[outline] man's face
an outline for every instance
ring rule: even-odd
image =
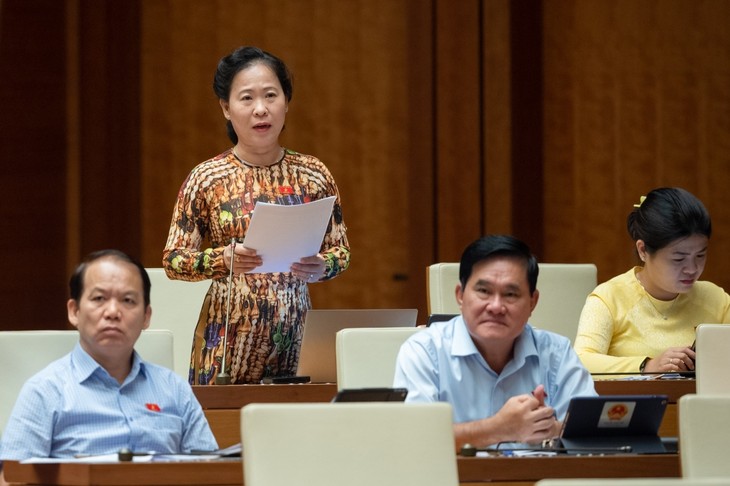
[[[456,289],[456,298],[470,334],[479,349],[484,350],[487,344],[511,346],[516,338],[520,335],[538,301],[538,290],[530,295],[525,261],[507,256],[498,256],[477,263],[473,267],[471,275],[464,288],[459,284]]]
[[[107,364],[116,359],[129,359],[135,343],[143,329],[149,326],[151,311],[149,306],[145,307],[142,279],[136,266],[130,263],[110,257],[95,260],[87,267],[84,277],[83,293],[78,302],[72,299],[67,302],[68,319],[79,331],[81,345],[98,363]]]

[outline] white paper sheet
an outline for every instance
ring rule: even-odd
[[[335,195],[330,197],[299,205],[282,205],[258,202],[255,206],[243,244],[246,248],[255,249],[262,258],[263,264],[249,273],[290,272],[291,264],[305,257],[319,253],[335,200]]]
[[[133,455],[132,462],[178,462],[207,461],[220,459],[222,455],[216,454],[172,454],[151,453],[147,454]],[[87,464],[108,463],[119,463],[119,454],[105,454],[103,455],[82,456],[70,458],[31,458],[20,462],[23,464],[43,464],[66,463],[83,463]]]

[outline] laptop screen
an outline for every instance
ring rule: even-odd
[[[336,354],[336,333],[342,329],[364,327],[416,327],[417,309],[309,309],[306,315],[297,372],[297,376],[309,376],[312,383],[335,383],[337,377]]]

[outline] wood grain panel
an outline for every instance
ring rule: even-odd
[[[64,329],[66,322],[65,300],[67,295],[65,257],[65,142],[65,33],[63,20],[65,13],[64,4],[53,0],[3,0],[0,21],[0,156],[0,208],[3,228],[0,249],[3,255],[3,278],[0,284],[0,306],[3,310],[3,317],[0,321],[0,330],[47,329]]]
[[[658,186],[684,186],[704,201],[714,218],[713,248],[726,245],[730,237],[729,204],[727,186],[730,181],[728,102],[730,95],[730,39],[725,27],[730,19],[730,4],[723,2],[688,2],[680,1],[648,2],[588,0],[551,3],[544,13],[545,98],[545,261],[596,262],[600,282],[626,270],[634,261],[631,242],[625,230],[625,220],[639,196]],[[704,277],[728,288],[730,263],[712,256]]]
[[[465,246],[483,234],[483,211],[484,205],[482,136],[483,112],[481,57],[481,2],[475,1],[452,2],[448,0],[437,0],[436,4],[435,63],[435,111],[433,115],[436,122],[436,179],[434,183],[436,198],[436,261],[458,261]]]
[[[507,0],[483,1],[483,82],[481,88],[484,100],[482,141],[484,148],[484,179],[483,184],[485,189],[484,212],[484,233],[512,234],[512,212],[507,209],[512,198],[512,161],[511,78],[510,5],[514,3]]]
[[[431,245],[423,243],[432,240],[430,185],[432,180],[431,97],[432,92],[430,46],[431,12],[426,2],[380,0],[364,2],[341,2],[336,0],[260,2],[210,2],[153,0],[143,2],[142,117],[142,186],[145,263],[159,267],[175,195],[186,174],[196,164],[230,147],[224,132],[224,120],[210,86],[217,60],[241,44],[259,45],[284,59],[294,74],[294,93],[282,141],[287,147],[315,155],[325,162],[339,184],[352,252],[351,268],[334,281],[311,286],[316,307],[425,307],[425,283],[422,270],[432,259]]]
[[[78,11],[78,85],[80,95],[78,102],[80,188],[79,205],[80,258],[90,252],[106,248],[117,248],[140,259],[140,229],[139,88],[139,9],[137,0],[118,2],[97,2],[93,0],[81,0]]]

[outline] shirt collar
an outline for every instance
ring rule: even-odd
[[[451,352],[452,356],[463,356],[478,355],[480,354],[469,332],[462,315],[459,315],[453,319],[453,329],[452,348]]]
[[[77,382],[81,383],[87,380],[93,375],[97,373],[101,376],[111,378],[108,372],[85,351],[78,341],[71,354],[72,364],[72,372]],[[132,365],[129,375],[126,378],[122,386],[127,383],[135,379],[140,373],[144,375],[146,374],[145,364],[137,352],[133,350]]]
[[[476,354],[480,354],[468,330],[462,314],[453,319],[453,340],[451,354],[454,356],[467,356]],[[518,366],[522,365],[528,356],[537,356],[538,352],[533,338],[533,329],[528,323],[516,340],[514,344],[514,355],[512,360]]]

